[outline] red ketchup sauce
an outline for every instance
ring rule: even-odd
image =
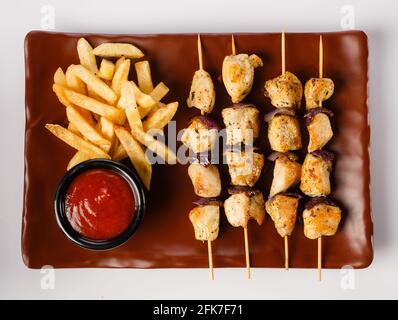
[[[115,237],[121,234],[130,224],[135,214],[135,199],[134,194],[128,182],[121,176],[109,169],[90,169],[77,176],[70,184],[66,193],[65,204],[65,211],[68,219],[72,227],[83,236],[95,240],[107,240]]]

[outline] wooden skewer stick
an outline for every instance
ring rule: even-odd
[[[232,42],[231,44],[232,46],[232,55],[236,55],[236,49],[234,35],[233,33],[231,38]]]
[[[282,75],[284,74],[286,69],[285,66],[285,32],[282,32],[281,37],[281,61],[282,61],[281,65],[282,69]]]
[[[248,236],[248,230],[247,226],[245,227],[244,228],[244,236],[245,250],[246,266],[247,278],[249,279],[251,278],[250,265],[249,247]]]
[[[318,277],[318,281],[322,281],[322,237],[318,237],[318,257],[317,261]],[[319,41],[319,78],[323,78],[323,43],[322,36],[321,34]],[[322,101],[320,101],[318,106],[322,106]]]
[[[288,236],[285,236],[284,238],[285,254],[285,269],[288,270],[289,268],[289,253],[288,240]]]
[[[322,279],[322,237],[319,237],[318,240],[318,281],[321,281]]]
[[[319,41],[319,78],[323,78],[323,43],[322,36],[321,34]]]
[[[203,70],[203,63],[202,50],[202,46],[201,41],[200,34],[198,34],[197,41],[198,56],[199,64],[199,69],[202,70]]]
[[[285,55],[285,32],[283,31],[281,35],[281,69],[282,75],[284,74],[286,70]],[[289,268],[289,259],[288,240],[288,236],[286,236],[284,237],[285,257],[285,269],[288,270]]]
[[[210,276],[211,280],[214,280],[214,273],[213,264],[212,249],[212,245],[210,240],[208,240],[208,250],[209,266]]]

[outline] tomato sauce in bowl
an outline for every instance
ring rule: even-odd
[[[136,231],[143,217],[145,209],[145,200],[144,189],[138,177],[127,167],[114,161],[102,159],[97,159],[84,162],[74,167],[65,174],[58,186],[55,197],[55,211],[58,224],[67,237],[77,244],[83,247],[96,250],[104,250],[113,248],[127,241]]]
[[[135,201],[134,194],[128,182],[118,174],[109,169],[90,169],[77,176],[70,184],[66,193],[65,202],[65,209],[66,215],[72,227],[79,233],[88,238],[98,240],[104,240],[111,239],[119,235],[125,230],[131,222],[135,213]]]

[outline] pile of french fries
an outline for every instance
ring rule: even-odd
[[[57,137],[78,151],[68,163],[67,170],[84,161],[97,158],[111,159],[117,161],[129,157],[145,187],[149,190],[152,173],[152,166],[145,154],[146,148],[160,157],[167,163],[173,164],[177,162],[176,154],[163,143],[155,139],[153,133],[162,130],[174,116],[178,107],[178,101],[167,104],[160,102],[170,89],[162,81],[154,87],[148,60],[134,63],[138,85],[128,79],[132,60],[142,58],[145,54],[134,45],[126,43],[104,43],[93,49],[86,39],[80,38],[77,44],[77,48],[80,64],[76,65],[70,65],[65,72],[60,68],[55,71],[54,78],[53,90],[61,103],[66,107],[66,113],[69,123],[67,128],[54,124],[46,124],[46,128]],[[101,61],[98,69],[97,56]]]

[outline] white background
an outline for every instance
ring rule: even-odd
[[[396,1],[315,1],[258,1],[250,0],[240,1],[192,0],[144,1],[81,1],[76,0],[60,1],[52,0],[38,1],[2,0],[0,14],[0,172],[0,298],[81,299],[95,298],[159,299],[170,298],[224,299],[325,298],[339,299],[376,298],[398,298],[398,231],[397,193],[398,187],[397,167],[398,151],[397,147],[398,87],[395,77],[398,63],[398,22]],[[209,281],[207,270],[117,270],[97,269],[55,270],[55,290],[43,290],[40,286],[41,275],[39,270],[28,270],[22,262],[20,250],[20,236],[23,186],[24,100],[24,86],[23,39],[28,30],[41,29],[41,9],[43,5],[52,5],[55,10],[55,31],[117,33],[230,32],[307,31],[341,31],[341,6],[351,4],[355,10],[355,28],[367,31],[370,48],[370,77],[369,92],[370,119],[372,132],[371,159],[375,260],[369,269],[355,271],[355,289],[342,289],[341,282],[344,275],[338,270],[324,270],[322,283],[317,283],[315,270],[254,269],[251,281],[246,281],[243,269],[216,269],[216,281]]]

